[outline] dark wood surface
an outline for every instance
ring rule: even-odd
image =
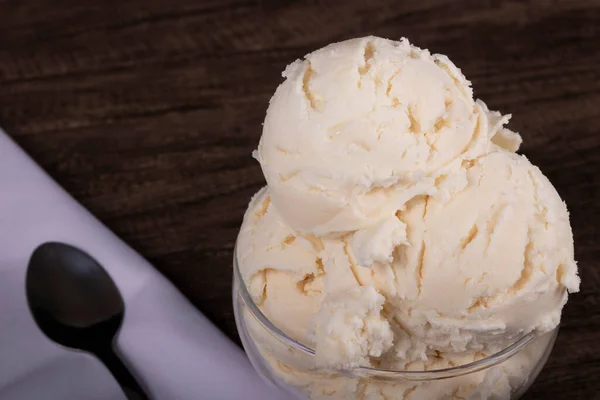
[[[449,56],[473,82],[476,96],[485,100],[491,108],[514,114],[509,126],[524,136],[523,152],[547,174],[570,207],[582,282],[581,293],[572,296],[564,312],[562,329],[552,357],[526,399],[600,399],[600,309],[600,97],[600,1],[440,1],[424,0],[332,1],[110,0],[94,1],[0,0],[0,124],[69,192],[149,260],[226,333],[237,340],[230,298],[232,248],[249,197],[264,184],[258,164],[250,156],[258,141],[266,107],[287,63],[332,41],[369,34],[395,38],[405,36],[418,45]]]

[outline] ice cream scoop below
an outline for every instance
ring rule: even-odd
[[[547,332],[559,323],[562,308],[567,299],[567,291],[577,291],[579,284],[573,249],[573,240],[566,207],[549,181],[523,156],[501,151],[492,153],[472,161],[466,166],[467,186],[448,201],[432,195],[413,198],[406,211],[398,212],[398,217],[407,227],[408,245],[397,246],[392,262],[380,264],[371,269],[355,268],[358,279],[363,285],[374,286],[386,295],[390,318],[398,322],[411,337],[417,337],[431,349],[442,351],[498,350],[525,334],[534,331]]]
[[[257,196],[248,212],[241,232],[238,251],[242,271],[256,301],[270,319],[296,339],[317,349],[317,364],[339,367],[370,365],[371,359],[411,362],[418,359],[426,359],[435,352],[496,351],[530,332],[547,332],[557,326],[568,291],[578,291],[579,280],[573,256],[573,241],[566,207],[548,180],[525,157],[499,150],[474,160],[463,167],[467,178],[467,186],[449,200],[434,196],[416,196],[396,217],[407,233],[406,240],[394,247],[391,260],[377,260],[368,268],[361,266],[354,254],[353,246],[360,231],[337,238],[323,238],[295,233],[283,221],[265,189]]]

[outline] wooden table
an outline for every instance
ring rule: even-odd
[[[418,45],[448,55],[473,82],[476,96],[485,100],[491,108],[513,113],[510,127],[524,136],[523,152],[547,174],[570,207],[582,282],[581,292],[572,297],[564,313],[560,337],[551,358],[526,399],[600,399],[600,276],[600,1],[400,1],[394,0],[333,2],[201,0],[174,1],[146,0],[57,1],[45,0],[0,0],[0,124],[63,186],[121,237],[145,256],[227,334],[237,341],[230,298],[232,248],[249,197],[265,183],[258,165],[249,155],[257,145],[268,100],[280,81],[280,73],[289,62],[332,41],[369,34],[395,38],[406,36]]]

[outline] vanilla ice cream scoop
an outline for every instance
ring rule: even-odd
[[[399,213],[399,218],[409,226],[408,246],[398,247],[394,260],[388,265],[394,272],[396,284],[391,285],[382,278],[369,282],[368,276],[361,280],[363,284],[378,286],[388,297],[394,311],[394,317],[411,336],[416,336],[432,349],[443,351],[487,350],[496,351],[529,332],[548,332],[559,323],[562,308],[567,299],[567,291],[578,291],[579,280],[574,259],[573,240],[566,207],[553,187],[543,174],[524,157],[513,153],[498,151],[474,160],[467,168],[467,186],[447,202],[433,196],[413,200],[406,211]]]
[[[295,230],[318,235],[351,231],[364,228],[388,219],[414,195],[435,193],[434,178],[448,168],[463,159],[471,159],[488,152],[494,136],[496,144],[515,150],[521,142],[518,135],[502,127],[509,117],[488,111],[484,104],[473,100],[470,84],[447,57],[430,53],[409,44],[407,40],[397,42],[374,37],[367,37],[333,44],[312,53],[288,66],[283,75],[286,79],[279,87],[271,100],[265,121],[261,141],[256,156],[260,162],[275,204],[285,221]]]

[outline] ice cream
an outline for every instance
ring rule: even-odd
[[[501,127],[510,117],[488,112],[486,105],[473,100],[470,84],[447,57],[430,53],[410,45],[407,40],[396,42],[373,37],[368,37],[333,44],[306,56],[304,60],[292,63],[282,75],[287,79],[279,87],[271,100],[257,154],[277,208],[288,224],[297,231],[319,235],[363,229],[390,218],[411,198],[419,194],[434,194],[435,177],[453,172],[462,160],[475,158],[490,151],[495,142],[515,151],[521,140],[518,135]],[[461,182],[448,182],[446,189]]]
[[[238,265],[245,284],[258,308],[286,335],[316,350],[314,360],[292,360],[267,338],[257,338],[274,368],[301,387],[303,382],[313,398],[405,398],[417,388],[398,389],[393,397],[355,380],[339,377],[340,388],[327,390],[334,378],[297,380],[317,368],[337,371],[362,366],[403,369],[442,367],[470,361],[494,353],[528,333],[543,334],[556,328],[569,292],[577,292],[579,284],[567,208],[552,185],[524,156],[515,153],[521,142],[520,136],[504,127],[510,118],[489,110],[482,101],[474,100],[470,84],[448,58],[411,46],[407,40],[397,42],[371,37],[331,44],[290,65],[269,105],[257,156],[268,185],[253,198],[244,219],[237,245]],[[439,395],[429,392],[427,399],[443,398],[458,387],[444,386]],[[503,382],[509,382],[511,367],[505,367]],[[488,377],[482,377],[475,387],[481,390]]]

